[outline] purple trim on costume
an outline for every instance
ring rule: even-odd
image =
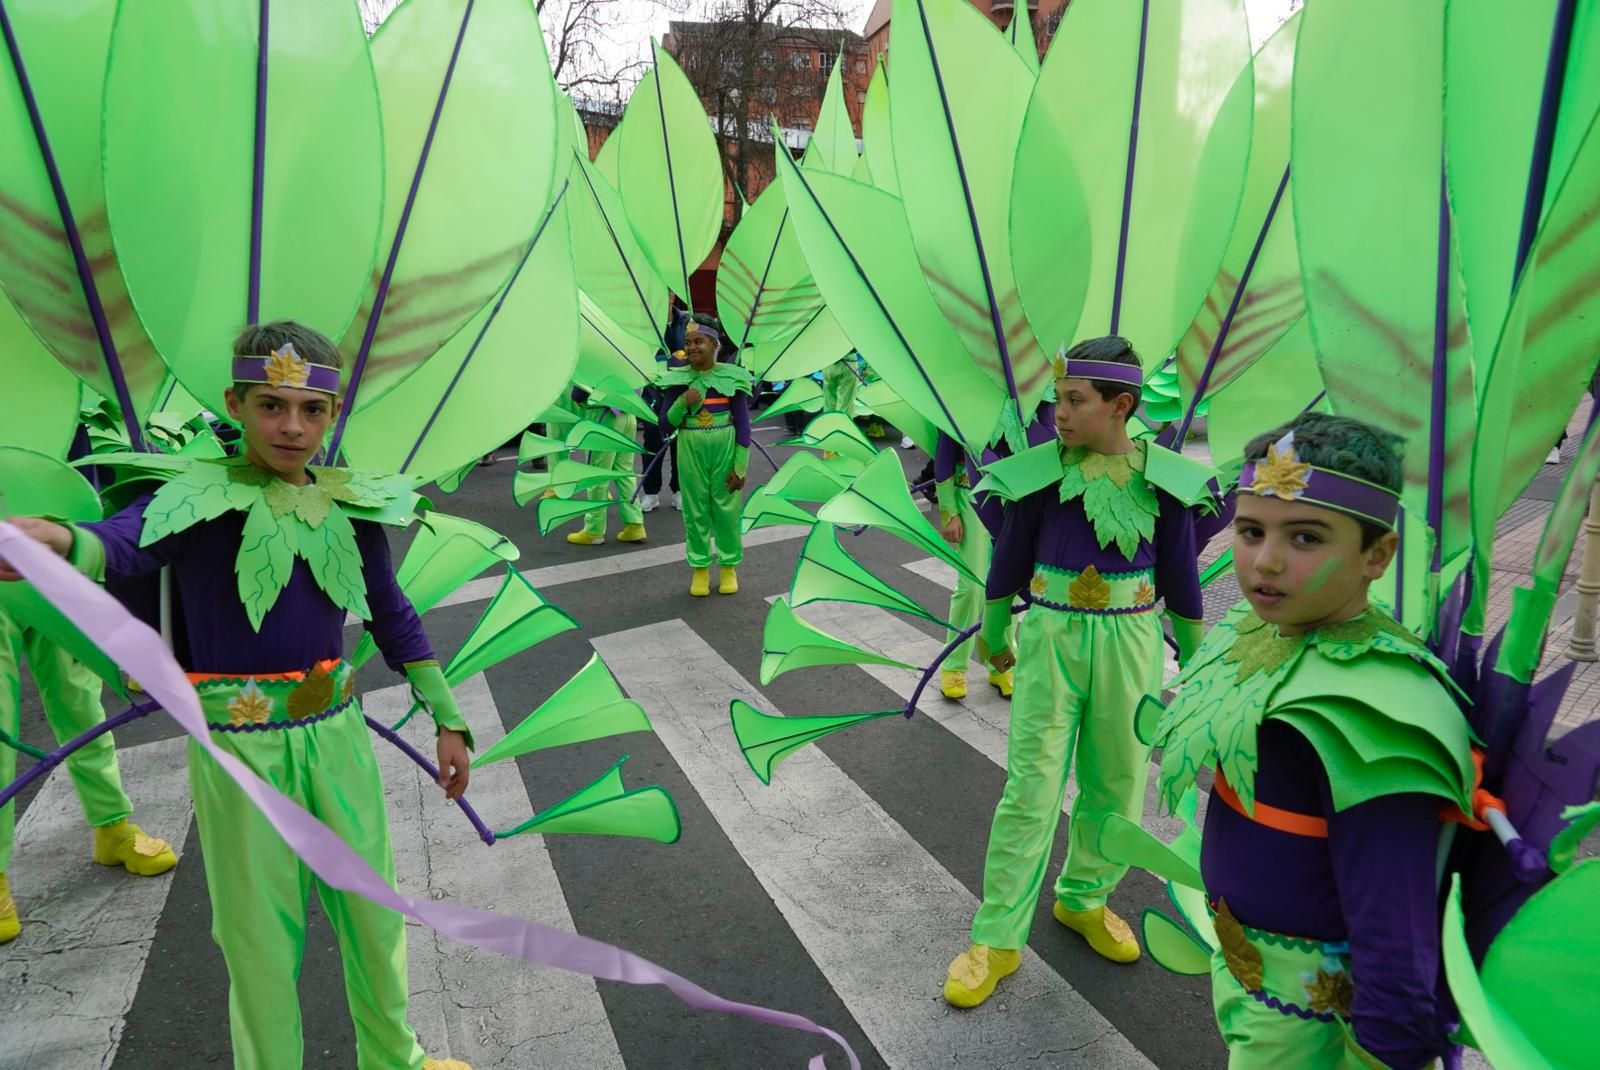
[[[422,769],[437,783],[440,775],[438,769],[409,743],[393,731],[376,721],[371,716],[363,714],[364,718],[370,729],[397,747]],[[454,801],[472,824],[485,844],[492,845],[496,842],[495,836],[465,797],[461,796]]]
[[[1210,384],[1210,380],[1250,280],[1265,239],[1274,220],[1290,178],[1290,165],[1286,164],[1283,174],[1236,287],[1184,414],[1169,448],[1180,453],[1191,427],[1197,408]]]
[[[1016,384],[1005,326],[1002,321],[974,203],[955,126],[951,116],[948,98],[924,3],[918,0],[918,13],[961,185],[987,301],[991,324],[998,347],[998,354],[1012,403],[1016,410],[1019,427],[1023,422],[1018,389]]]
[[[1149,0],[1142,0],[1140,35],[1125,176],[1122,211],[1109,333],[1118,334],[1131,214],[1131,204],[1137,154],[1138,133],[1142,103],[1142,86],[1145,67],[1149,10]]]
[[[132,706],[114,717],[105,720],[66,743],[29,768],[10,784],[0,791],[0,809],[30,784],[48,774],[74,753],[98,737],[148,714],[159,708],[159,703],[152,701]]]
[[[677,202],[675,178],[666,119],[666,112],[662,92],[656,41],[652,40],[652,57],[655,62],[656,76],[655,86],[669,190],[669,195],[672,205],[681,271],[686,286],[690,285],[683,235],[682,224]],[[692,298],[688,293],[679,295],[688,304]]]
[[[1558,121],[1566,77],[1576,4],[1576,0],[1559,0],[1554,18],[1526,191],[1512,283],[1514,288],[1524,268],[1537,234],[1546,196],[1555,129]]]
[[[1258,1002],[1282,1014],[1294,1016],[1306,1021],[1315,1020],[1328,1023],[1335,1022],[1338,1016],[1331,1012],[1317,1012],[1283,1001],[1260,990],[1247,990],[1248,994]]]
[[[260,0],[258,19],[258,50],[255,103],[253,160],[246,321],[251,324],[259,322],[264,208],[264,182],[268,85],[270,9],[270,0]]]
[[[233,358],[231,369],[233,382],[270,384],[266,367],[270,358],[254,356]],[[330,366],[306,363],[308,374],[306,382],[300,389],[316,391],[337,395],[339,391],[340,370]],[[292,350],[292,345],[284,348]]]
[[[1438,225],[1434,337],[1432,359],[1429,458],[1426,512],[1428,526],[1435,533],[1430,571],[1437,573],[1442,566],[1446,400],[1448,385],[1449,323],[1451,264],[1451,220],[1444,166],[1441,159]]]
[[[552,203],[511,277],[504,287],[469,349],[427,419],[399,469],[399,474],[406,474],[422,444],[475,355],[484,338],[494,323],[532,253],[538,244],[551,218],[565,197],[570,179],[563,181],[559,194]]]
[[[0,0],[0,29],[13,65],[17,82],[51,187],[98,342],[121,410],[131,449],[137,453],[147,450],[105,311],[83,244],[81,235],[65,189],[11,22],[4,3]]]
[[[1350,476],[1320,468],[1312,467],[1307,475],[1305,489],[1294,499],[1338,511],[1395,529],[1399,510],[1399,496],[1389,490]],[[1239,480],[1239,493],[1253,494],[1257,462],[1244,464]],[[1272,498],[1271,492],[1257,495]]]
[[[1136,387],[1143,387],[1144,375],[1142,367],[1115,362],[1085,359],[1067,359],[1065,363],[1065,370],[1061,378],[1076,378],[1094,380],[1108,380]]]
[[[467,1],[440,88],[384,270],[377,289],[345,395],[345,403],[339,415],[326,455],[330,463],[336,463],[346,423],[355,406],[357,394],[382,316],[388,293],[414,205],[470,19],[474,10],[475,0]]]
[[[238,724],[207,722],[207,726],[210,730],[219,732],[244,733],[287,730],[298,728],[328,719],[348,707],[352,700],[344,699],[337,705],[317,714],[299,719],[284,721],[248,722]]]

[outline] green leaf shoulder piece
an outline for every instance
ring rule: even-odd
[[[983,467],[984,476],[973,492],[991,492],[1008,501],[1016,501],[1059,482],[1063,475],[1061,452],[1056,442],[1047,442],[1001,459]]]
[[[1141,442],[1126,454],[1102,454],[1079,446],[1062,449],[1061,502],[1081,497],[1084,510],[1095,530],[1097,540],[1103,549],[1114,541],[1123,556],[1131,558],[1142,541],[1153,539],[1160,506],[1153,487],[1145,476],[1148,445]]]
[[[665,372],[657,378],[656,385],[665,388],[680,386],[707,386],[730,398],[738,393],[751,394],[753,387],[753,374],[741,365],[718,361],[709,372],[700,373],[688,368],[676,368]]]

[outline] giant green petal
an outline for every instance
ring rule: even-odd
[[[789,604],[796,608],[814,601],[840,601],[880,607],[910,614],[947,626],[947,622],[923,609],[919,604],[882,581],[848,555],[838,543],[837,530],[830,524],[818,523],[807,538],[799,558],[789,594]]]
[[[959,336],[945,319],[917,265],[911,232],[901,202],[880,190],[838,176],[800,171],[781,152],[777,158],[797,235],[831,312],[857,348],[869,355],[875,370],[906,400],[953,437],[980,450],[988,444],[1009,396],[970,359]]]
[[[623,329],[581,289],[578,295],[579,324],[580,328],[578,359],[573,378],[582,381],[603,378],[623,378],[641,386],[647,385],[656,373],[655,355],[659,347],[658,342],[643,340]]]
[[[576,424],[569,432],[566,439],[566,447],[572,451],[641,453],[645,452],[634,438],[590,419],[585,419]]]
[[[573,252],[580,285],[607,322],[634,340],[650,344],[646,362],[635,370],[649,378],[655,349],[662,346],[662,328],[667,306],[667,288],[645,255],[630,226],[620,194],[583,155],[587,145],[580,145],[571,162]],[[606,145],[618,143],[615,131]]]
[[[290,317],[335,339],[343,335],[369,282],[383,216],[383,138],[375,77],[361,20],[354,6],[315,0],[279,0],[270,7],[262,153],[256,160],[258,33],[263,12],[257,0],[220,0],[212,5],[123,3],[113,33],[105,96],[105,184],[113,238],[135,308],[157,348],[186,388],[206,405],[217,406],[229,381],[229,344],[242,324]],[[257,162],[262,170],[260,249],[252,253],[252,193]],[[259,309],[251,303],[252,262],[260,264]]]
[[[864,650],[829,634],[797,616],[786,600],[780,596],[773,604],[765,621],[760,676],[763,687],[782,673],[797,669],[827,665],[850,664],[885,665],[912,670],[912,665]]]
[[[594,511],[617,507],[618,501],[614,498],[604,500],[572,499],[557,497],[545,497],[540,499],[536,508],[537,521],[541,537],[547,534],[556,527]]]
[[[627,699],[596,653],[577,673],[492,747],[475,757],[472,763],[473,768],[547,748],[650,729],[650,723],[640,704]]]
[[[821,385],[807,375],[800,378],[792,380],[779,396],[763,410],[760,420],[765,420],[794,411],[802,411],[814,414],[820,410],[822,402]]]
[[[133,427],[156,406],[167,371],[132,307],[107,223],[101,136],[106,63],[117,4],[109,0],[75,3],[13,2],[6,7],[15,48],[26,70],[39,124],[27,108],[12,50],[0,47],[0,286],[0,306],[9,298],[16,310],[0,307],[0,339],[10,370],[17,348],[3,343],[15,336],[19,315],[61,364],[102,396],[116,398]],[[47,148],[61,182],[59,200],[44,162]],[[41,372],[41,382],[28,388],[51,391],[52,400],[65,394]],[[119,369],[128,390],[124,398],[117,387],[112,368]],[[11,397],[11,419],[28,406]],[[18,438],[51,452],[50,442]],[[75,260],[73,242],[78,242],[84,260]],[[46,414],[35,410],[27,419],[42,420]]]
[[[681,834],[681,825],[675,805],[666,790],[654,785],[632,790],[624,790],[620,769],[626,759],[626,755],[591,784],[514,828],[495,834],[498,840],[528,832],[639,837],[667,844],[676,842]]]
[[[931,457],[937,448],[938,429],[934,424],[900,398],[886,382],[879,380],[863,386],[857,396],[857,405],[866,407],[884,418],[904,435],[908,436]]]
[[[771,495],[791,501],[825,502],[844,490],[863,467],[860,462],[844,457],[825,460],[812,453],[799,452],[788,458],[763,488]]]
[[[618,188],[631,226],[647,259],[672,291],[688,301],[690,275],[701,265],[715,244],[723,218],[724,188],[721,162],[715,138],[696,90],[669,54],[652,42],[654,68],[636,85],[626,111],[628,131],[620,149]]]
[[[349,418],[341,449],[352,465],[407,474],[420,481],[431,481],[491,452],[527,426],[530,414],[541,410],[563,391],[576,359],[578,326],[576,314],[577,292],[573,275],[564,190],[553,204],[501,294],[411,375]]]
[[[816,523],[816,517],[808,511],[789,501],[771,494],[766,487],[762,485],[747,497],[741,515],[741,531],[746,534],[759,528],[783,525],[797,525],[809,527]]]
[[[24,446],[56,458],[65,458],[76,432],[81,389],[79,380],[63,367],[29,329],[4,294],[0,292],[0,352],[4,353],[8,377],[8,412],[0,430],[0,446]]]
[[[743,355],[748,347],[761,346],[773,351],[800,333],[813,319],[823,303],[794,233],[781,183],[770,183],[744,214],[728,239],[718,263],[716,281],[717,309],[728,339]],[[740,361],[755,371],[766,366],[759,356],[745,355]]]
[[[1081,0],[1071,5],[1045,59],[1017,146],[1010,226],[1017,285],[1036,334],[1046,349],[1107,333],[1126,336],[1151,366],[1163,361],[1195,316],[1233,230],[1249,147],[1251,123],[1250,51],[1242,0]]]
[[[853,175],[858,161],[857,141],[845,101],[842,80],[845,56],[841,53],[833,65],[826,83],[822,101],[802,163],[805,168],[843,175]]]
[[[520,573],[508,566],[505,580],[484,610],[463,644],[444,670],[447,681],[454,687],[478,672],[522,652],[555,635],[578,628],[577,623],[561,609],[545,601]]]
[[[936,531],[912,498],[896,450],[883,452],[854,479],[847,489],[825,503],[818,513],[818,519],[841,527],[866,526],[888,532],[950,565],[960,575],[981,585],[985,578],[974,573],[958,551]]]
[[[872,185],[892,195],[899,196],[898,177],[891,130],[887,70],[884,62],[877,62],[869,83],[862,111],[864,158],[868,164]]]
[[[1002,33],[1021,59],[1032,75],[1037,78],[1040,68],[1039,52],[1034,34],[1030,12],[1015,13]]]
[[[633,415],[641,421],[654,421],[658,419],[657,414],[644,402],[630,382],[616,377],[587,382],[591,404],[607,406]]]
[[[802,433],[795,438],[783,441],[780,445],[803,445],[826,451],[864,463],[869,462],[881,454],[849,416],[838,411],[824,411],[810,421]],[[894,451],[886,451],[891,456]]]
[[[1309,323],[1303,315],[1273,347],[1259,355],[1226,386],[1215,392],[1208,389],[1207,440],[1213,459],[1227,460],[1241,457],[1245,444],[1257,435],[1292,420],[1318,397],[1323,388]]]
[[[1013,275],[1009,225],[1015,152],[1036,75],[989,19],[966,0],[894,0],[894,58],[889,70],[891,131],[896,159],[916,161],[899,172],[899,191],[921,269],[943,313],[960,338],[969,357],[1007,398],[1017,398],[1017,426],[1024,426],[1051,381],[1048,356],[1028,324]],[[865,349],[876,366],[877,353]]]
[[[553,464],[545,471],[519,472],[514,476],[513,497],[520,507],[549,490],[554,490],[559,497],[628,478],[628,474],[564,458]]]
[[[387,196],[378,268],[368,285],[361,310],[341,344],[352,360],[345,387],[346,410],[373,402],[415,370],[479,314],[525,265],[530,241],[543,225],[567,167],[556,167],[557,97],[533,0],[507,0],[489,5],[468,0],[409,0],[388,16],[370,43],[382,107]],[[563,272],[541,256],[537,265],[560,293]],[[454,367],[464,346],[456,346],[443,363]],[[445,373],[431,388],[436,392],[450,377]],[[491,417],[484,421],[485,430],[501,422]],[[566,347],[556,344],[549,351],[559,356]]]
[[[752,770],[763,784],[770,784],[775,766],[797,750],[825,736],[861,723],[900,714],[900,710],[855,714],[790,717],[764,714],[743,700],[734,699],[729,708],[735,737]]]
[[[844,358],[854,347],[828,306],[824,305],[814,310],[799,332],[788,338],[774,338],[748,348],[741,357],[756,379],[769,381],[800,380]]]

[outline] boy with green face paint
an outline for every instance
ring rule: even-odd
[[[684,351],[688,366],[664,373],[656,382],[665,389],[668,406],[662,422],[666,433],[679,433],[678,462],[687,559],[693,573],[690,594],[699,598],[710,594],[709,572],[713,541],[720,568],[719,595],[738,593],[736,566],[742,561],[741,498],[752,440],[748,404],[753,377],[739,365],[716,360],[722,337],[713,327],[691,320],[686,327]]]
[[[1417,638],[1368,601],[1368,588],[1394,560],[1402,466],[1396,437],[1352,419],[1310,413],[1247,444],[1234,521],[1234,564],[1246,600],[1213,629],[1179,680],[1178,694],[1156,729],[1162,798],[1173,807],[1205,764],[1217,770],[1201,844],[1200,868],[1218,942],[1212,965],[1214,1011],[1234,1070],[1414,1068],[1430,1065],[1446,1048],[1439,995],[1440,923],[1437,864],[1442,811],[1471,808],[1475,777],[1469,732],[1445,668]]]
[[[1017,667],[1011,712],[1005,789],[994,816],[985,863],[984,900],[972,924],[972,946],[951,963],[943,992],[948,1003],[973,1007],[990,997],[999,981],[1019,967],[1040,893],[1074,755],[1080,792],[1071,812],[1068,856],[1055,886],[1054,916],[1105,958],[1132,963],[1141,952],[1127,925],[1106,907],[1106,899],[1128,868],[1103,858],[1096,843],[1100,823],[1113,812],[1137,821],[1142,814],[1148,755],[1133,731],[1135,709],[1147,695],[1159,692],[1165,647],[1155,603],[1164,598],[1184,657],[1198,640],[1201,605],[1194,526],[1188,507],[1161,484],[1172,465],[1155,458],[1159,448],[1130,440],[1125,423],[1138,401],[1143,368],[1124,338],[1102,338],[1081,343],[1056,359],[1057,438],[1000,463],[1028,477],[1007,506],[988,576],[983,640],[996,671]],[[1020,594],[1030,600],[1013,654],[1008,636],[1013,598]]]

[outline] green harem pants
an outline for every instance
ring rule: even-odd
[[[639,477],[634,473],[636,455],[629,452],[590,452],[588,463],[601,469],[629,473],[625,478],[589,489],[587,493],[590,500],[607,501],[614,497],[619,498],[619,515],[624,526],[643,524],[643,512],[634,499]],[[637,417],[626,413],[613,413],[610,409],[589,407],[584,410],[587,417],[629,438],[633,438],[637,431]],[[601,508],[585,513],[583,529],[587,534],[604,537],[607,529],[607,508]]]
[[[721,566],[737,566],[742,560],[741,510],[744,492],[729,490],[726,485],[727,476],[736,470],[736,432],[730,421],[701,428],[692,418],[680,431],[677,467],[680,479],[687,562],[693,568],[710,567],[713,540]]]
[[[230,1026],[235,1070],[300,1070],[303,1044],[297,985],[303,957],[309,896],[313,883],[338,940],[360,1070],[420,1070],[424,1055],[407,1021],[408,995],[404,917],[358,896],[332,889],[318,881],[216,762],[197,745],[190,743],[189,771],[213,917],[212,934],[228,965]],[[229,722],[226,690],[202,694],[213,741],[331,828],[392,885],[394,873],[384,792],[370,737],[356,700],[326,719],[263,731],[229,732],[214,727]]]
[[[1079,793],[1071,812],[1067,857],[1055,887],[1055,895],[1069,911],[1086,911],[1102,905],[1129,867],[1108,862],[1097,848],[1098,828],[1105,815],[1118,812],[1137,823],[1142,815],[1149,749],[1134,734],[1134,713],[1143,696],[1160,691],[1164,640],[1154,611],[1117,614],[1063,611],[1035,604],[1025,615],[1019,630],[1015,687],[1011,708],[1006,785],[993,819],[985,864],[984,898],[971,927],[974,943],[1013,950],[1025,946],[1044,880],[1074,752]]]
[[[1288,1066],[1301,1070],[1372,1070],[1385,1065],[1355,1044],[1353,1036],[1336,1020],[1309,1019],[1268,1006],[1245,988],[1228,969],[1222,949],[1216,949],[1212,957],[1213,1007],[1219,1030],[1229,1050],[1228,1070],[1279,1070]],[[1251,941],[1259,949],[1269,945]],[[1305,963],[1291,963],[1298,968]]]
[[[963,538],[956,548],[960,557],[978,577],[987,577],[992,549],[991,537],[972,507],[969,490],[957,490],[959,513],[963,527]],[[954,641],[959,632],[981,621],[986,605],[985,584],[981,581],[973,581],[958,572],[946,619],[953,629],[947,631],[946,644]],[[944,671],[967,672],[977,637],[975,633],[950,651],[941,666]],[[1013,617],[1012,642],[1016,641],[1016,623]]]
[[[25,657],[40,692],[45,717],[58,744],[63,744],[105,721],[99,677],[34,630],[25,628],[0,612],[0,729],[13,739],[20,739],[21,659]],[[68,757],[65,763],[90,827],[110,825],[131,815],[132,806],[122,787],[112,734],[107,732]],[[14,842],[15,802],[0,810],[0,873],[7,871]],[[10,784],[16,773],[16,751],[0,742],[0,785]]]
[[[842,412],[848,417],[854,417],[854,402],[860,387],[860,380],[848,361],[841,360],[824,368],[822,372],[822,394],[824,410]]]

